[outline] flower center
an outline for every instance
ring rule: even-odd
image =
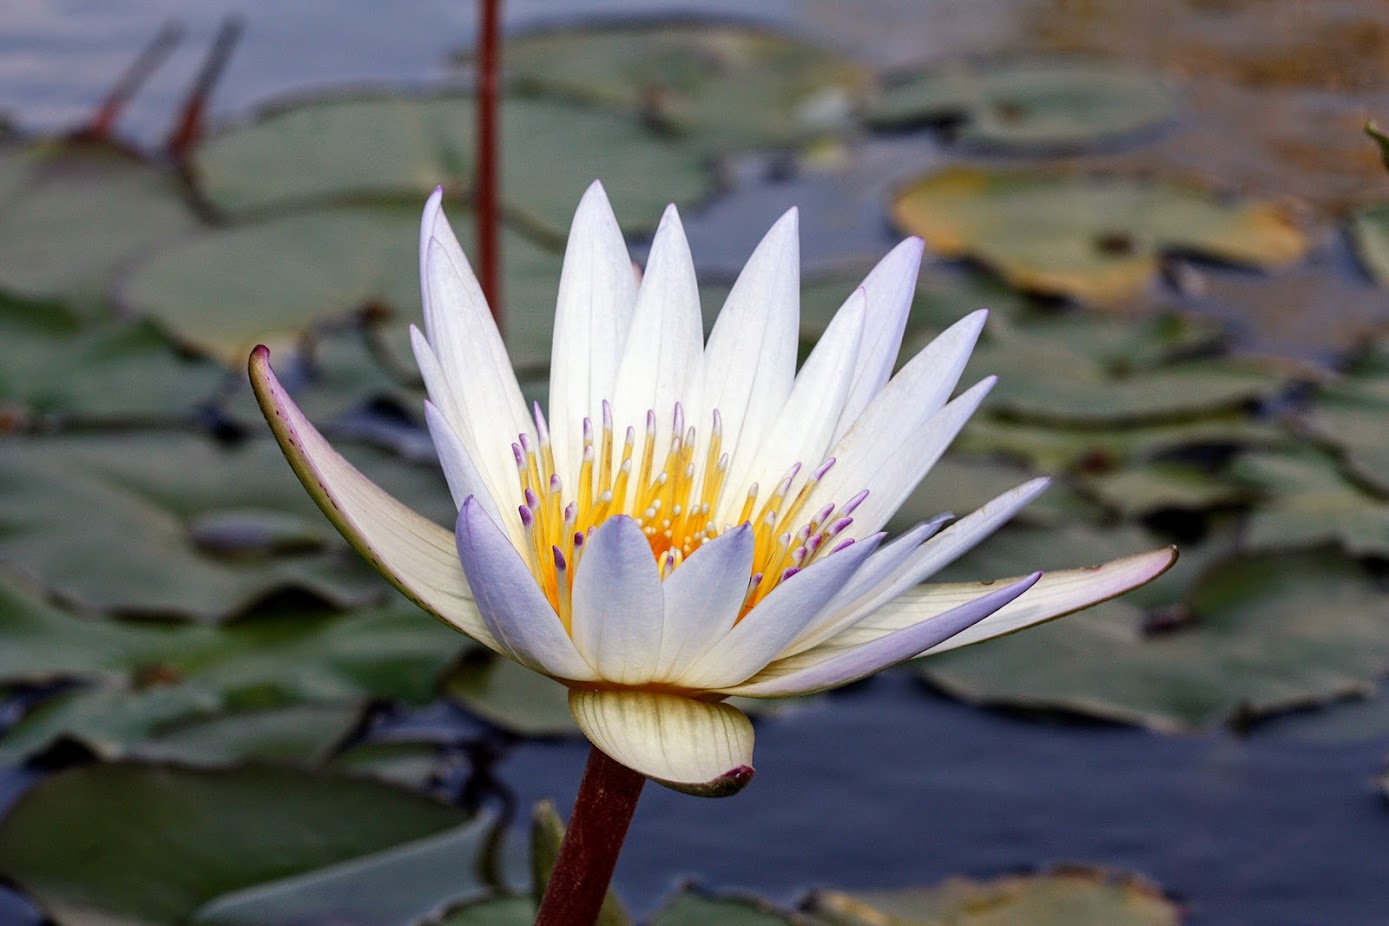
[[[518,508],[525,537],[523,553],[538,583],[569,630],[571,585],[589,534],[610,517],[625,515],[635,519],[646,535],[663,580],[701,545],[726,531],[748,522],[754,526],[754,557],[742,614],[746,614],[779,584],[814,561],[854,542],[831,542],[852,523],[851,513],[869,494],[861,491],[842,506],[827,505],[811,513],[805,508],[815,488],[834,463],[833,457],[821,463],[792,494],[803,465],[795,463],[759,505],[759,485],[750,484],[737,517],[722,524],[717,520],[721,497],[728,488],[729,454],[723,451],[720,412],[714,411],[707,449],[697,458],[696,428],[686,425],[681,404],[675,404],[671,440],[662,458],[658,459],[656,414],[647,411],[643,436],[628,426],[618,453],[610,405],[604,401],[600,432],[587,417],[583,423],[583,450],[576,486],[567,492],[556,470],[554,452],[542,412],[536,406],[537,441],[523,434],[512,446],[524,502]]]

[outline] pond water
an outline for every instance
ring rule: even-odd
[[[1225,731],[1167,736],[1108,724],[984,710],[948,700],[902,672],[758,723],[758,777],[747,793],[730,801],[700,801],[653,787],[644,796],[614,883],[635,912],[646,916],[687,876],[710,888],[747,890],[788,905],[811,887],[900,887],[934,882],[952,874],[989,876],[1070,861],[1141,873],[1182,903],[1192,926],[1389,923],[1389,892],[1384,886],[1389,817],[1376,782],[1389,737],[1373,729],[1325,743],[1303,734],[1305,717],[1259,724],[1248,737]],[[750,19],[835,44],[879,68],[1018,52],[1042,55],[1104,52],[1158,69],[1187,90],[1174,128],[1148,144],[1056,156],[1056,164],[1199,172],[1225,192],[1284,200],[1315,231],[1312,257],[1268,277],[1194,261],[1174,269],[1182,279],[1159,297],[1233,326],[1242,351],[1321,364],[1338,360],[1389,321],[1389,298],[1359,267],[1334,217],[1382,195],[1389,184],[1358,124],[1369,115],[1389,121],[1389,22],[1375,3],[1105,2],[756,2],[700,3],[697,13]],[[13,0],[0,9],[0,104],[19,129],[45,133],[78,125],[137,50],[170,18],[187,23],[186,41],[130,107],[119,134],[140,145],[158,143],[221,18],[233,12],[247,28],[215,97],[214,117],[237,118],[265,99],[343,84],[422,81],[458,75],[447,55],[470,42],[476,10],[453,0],[192,4],[178,0]],[[945,161],[938,138],[919,133],[862,140],[844,171],[783,176],[760,159],[730,159],[724,193],[686,218],[696,256],[707,268],[736,268],[773,216],[793,204],[803,206],[806,264],[830,268],[882,252],[897,236],[885,222],[883,200],[902,178]],[[584,743],[521,741],[507,748],[495,768],[521,809],[546,796],[567,809],[583,766]],[[678,9],[665,1],[510,2],[505,6],[507,27]],[[0,893],[0,922],[26,922],[21,901]],[[997,165],[1009,157],[985,150],[976,160]]]

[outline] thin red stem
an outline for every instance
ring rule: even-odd
[[[476,99],[477,112],[477,141],[475,194],[479,272],[479,281],[494,318],[500,329],[502,322],[502,297],[500,279],[498,137],[499,39],[500,0],[481,0]]]
[[[183,36],[183,29],[179,23],[172,21],[164,25],[131,65],[121,76],[82,132],[87,138],[104,139],[110,136],[118,119],[131,99],[148,78],[168,57]]]
[[[223,21],[214,39],[213,44],[184,102],[177,119],[166,140],[166,152],[176,162],[183,162],[202,136],[206,112],[213,93],[240,38],[244,24],[238,16],[228,16]]]
[[[536,926],[591,926],[595,923],[607,892],[616,863],[645,781],[644,776],[614,761],[596,748],[592,748],[571,817],[537,915]]]

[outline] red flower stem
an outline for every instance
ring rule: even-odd
[[[233,15],[223,19],[211,48],[183,104],[178,117],[165,142],[166,153],[177,164],[183,164],[194,146],[202,137],[206,112],[213,93],[240,38],[244,24],[240,18]]]
[[[596,748],[592,748],[571,817],[537,915],[536,926],[591,926],[595,923],[607,892],[622,845],[645,782],[645,777],[618,763]]]
[[[500,0],[482,0],[477,67],[476,112],[477,121],[476,134],[477,139],[475,193],[479,271],[479,282],[498,327],[502,326],[502,299],[500,276],[498,148],[499,31]]]
[[[131,99],[148,78],[167,58],[182,38],[183,30],[179,23],[172,21],[164,25],[131,65],[121,76],[81,134],[88,138],[105,139],[110,136],[118,119]]]

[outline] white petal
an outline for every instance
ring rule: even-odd
[[[440,206],[440,191],[436,191],[425,208],[421,229],[421,282],[427,334],[461,421],[451,422],[496,497],[514,482],[515,471],[510,447],[520,433],[533,433],[533,427],[503,343],[478,284]],[[448,416],[449,402],[431,392],[431,396]]]
[[[717,642],[678,679],[676,685],[690,689],[719,689],[744,681],[775,659],[850,578],[877,547],[880,538],[868,538],[830,555],[783,581],[762,601]]]
[[[559,679],[592,681],[598,678],[593,669],[579,654],[556,613],[518,552],[506,535],[488,516],[476,500],[471,498],[464,502],[459,514],[456,533],[457,551],[488,629],[510,657],[533,670]]]
[[[912,427],[892,428],[865,425],[873,413],[872,408],[832,453],[836,461],[811,495],[805,510],[814,511],[829,503],[842,504],[862,489],[870,493],[853,513],[853,524],[844,532],[845,536],[860,537],[877,532],[897,510],[944,452],[978,407],[997,379],[988,377],[950,402],[925,421]]]
[[[939,652],[1013,632],[1076,611],[1124,593],[1162,575],[1176,559],[1176,549],[1167,547],[1114,560],[1095,567],[1047,572],[1028,593],[970,629],[932,648],[930,652]],[[825,647],[859,646],[957,606],[1008,579],[993,582],[929,584],[907,591],[896,600],[826,641]],[[794,658],[812,657],[819,647]]]
[[[864,340],[856,364],[856,372],[832,438],[837,442],[849,429],[891,376],[915,293],[915,286],[924,244],[920,238],[910,238],[903,241],[879,262],[862,283],[861,288],[866,291],[867,311]]]
[[[722,418],[724,449],[730,454],[730,484],[737,486],[755,458],[759,445],[789,397],[795,376],[799,325],[799,251],[797,210],[792,209],[774,224],[756,248],[732,288],[712,330],[705,353],[705,406],[710,415],[717,408]]]
[[[754,550],[754,534],[750,525],[744,524],[701,545],[664,581],[665,610],[664,633],[655,681],[673,681],[733,627],[747,593]]]
[[[879,570],[873,583],[858,581],[860,577],[869,578],[868,568],[855,576],[854,587],[837,597],[825,615],[806,631],[786,650],[789,655],[808,649],[836,634],[884,606],[966,553],[1004,524],[1051,484],[1048,478],[1042,477],[1028,482],[1000,495],[911,551],[889,570]]]
[[[1034,573],[1003,588],[984,593],[945,612],[859,646],[827,648],[813,664],[787,671],[782,665],[776,664],[746,684],[730,689],[726,693],[758,697],[782,697],[814,693],[848,684],[871,675],[964,632],[1017,598],[1035,585],[1042,573]],[[795,658],[786,661],[793,666],[801,660]]]
[[[649,542],[637,522],[623,515],[606,520],[587,537],[572,587],[573,637],[575,645],[603,680],[626,685],[643,685],[652,679],[661,647],[664,616],[663,588]]]
[[[667,209],[654,238],[619,368],[612,400],[616,440],[620,445],[626,427],[634,427],[639,437],[644,432],[647,410],[656,411],[658,460],[665,451],[671,435],[671,416],[675,401],[684,402],[688,416],[697,406],[702,367],[703,331],[697,283],[688,245],[676,209],[672,206]]]
[[[250,356],[249,374],[258,402],[291,466],[315,502],[348,542],[400,591],[426,611],[500,653],[502,648],[484,624],[460,563],[451,533],[409,509],[376,486],[329,445],[284,391],[269,365],[269,350],[258,346]]]
[[[745,715],[727,704],[694,700],[669,694],[635,690],[570,690],[569,707],[581,730],[595,746],[617,762],[677,791],[708,797],[729,796],[743,789],[753,777],[751,762],[754,739],[752,725]]]
[[[475,496],[493,520],[501,525],[496,505],[470,456],[444,415],[430,400],[425,399],[426,423],[456,508],[461,508],[464,500],[470,496]]]
[[[756,482],[762,486],[775,485],[794,464],[801,463],[806,475],[825,458],[839,412],[847,395],[863,333],[865,305],[863,290],[859,290],[836,314],[798,374],[790,396],[762,440],[756,456],[749,467],[730,476],[728,485],[741,488]],[[724,492],[722,513],[725,521],[736,517],[738,512],[726,509],[742,507],[744,500],[740,491]]]
[[[550,373],[549,426],[559,474],[565,487],[574,487],[582,448],[582,422],[586,417],[596,423],[601,421],[601,401],[612,398],[618,369],[637,297],[637,284],[628,250],[601,183],[595,181],[582,197],[571,225],[558,292]]]

